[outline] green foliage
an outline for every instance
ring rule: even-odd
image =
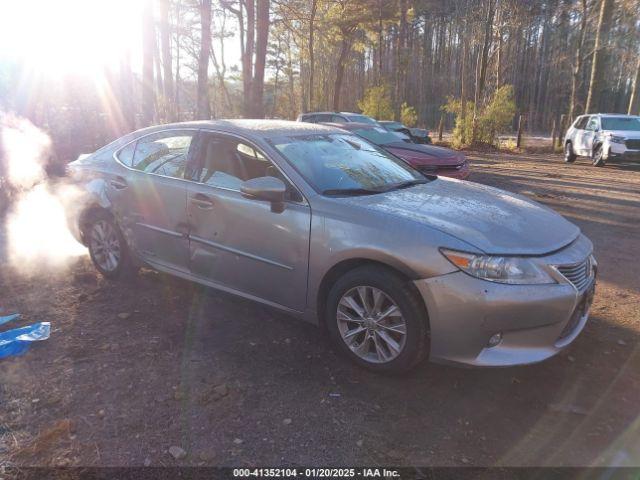
[[[394,114],[389,86],[385,84],[380,84],[382,85],[369,87],[365,92],[363,98],[358,102],[358,106],[363,114],[367,115],[379,120],[393,120]]]
[[[410,106],[405,102],[401,105],[401,122],[405,125],[409,127],[416,127],[418,119],[418,115],[414,107]]]
[[[447,112],[455,115],[455,127],[453,133],[453,147],[460,147],[474,144],[497,145],[497,135],[508,130],[510,124],[516,112],[516,107],[513,95],[513,87],[505,84],[496,91],[486,106],[478,112],[475,129],[473,119],[474,102],[466,101],[464,112],[462,110],[462,102],[458,99],[448,96],[447,103],[441,108]]]
[[[455,116],[455,124],[452,139],[452,147],[459,148],[465,146],[471,138],[473,128],[472,115],[474,104],[468,101],[465,104],[464,113],[462,107],[462,102],[458,99],[448,95],[447,102],[442,108],[442,110]]]

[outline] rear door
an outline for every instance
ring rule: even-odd
[[[184,174],[194,141],[198,130],[166,130],[138,138],[133,149],[133,155],[128,154],[132,149],[131,144],[116,154],[119,160],[128,167],[126,175],[117,179],[123,198],[129,225],[128,231],[132,237],[129,241],[140,257],[152,264],[169,269],[188,272],[188,227],[186,205],[187,183],[184,179]]]
[[[303,311],[306,305],[306,295],[311,211],[303,197],[272,162],[252,144],[238,137],[203,131],[199,140],[197,166],[193,175],[194,182],[189,182],[187,206],[190,224],[190,266],[192,274],[226,288],[298,311]],[[278,177],[289,186],[284,210],[273,209],[270,202],[245,197],[239,190],[243,181],[264,176]]]

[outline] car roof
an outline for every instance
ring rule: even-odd
[[[336,128],[323,125],[311,123],[283,120],[261,119],[224,119],[220,120],[196,121],[182,122],[159,125],[140,130],[134,133],[151,133],[168,129],[188,128],[209,129],[243,136],[253,138],[269,138],[283,135],[298,134],[310,134],[335,133],[340,131]]]
[[[592,113],[590,114],[586,114],[580,115],[581,117],[588,116],[597,116],[606,118],[611,117],[617,117],[615,118],[621,117],[636,118],[640,118],[640,116],[636,115],[632,115],[620,113],[621,114],[611,113]]]
[[[300,116],[316,115],[320,114],[335,115],[339,115],[348,117],[351,116],[367,116],[367,115],[360,113],[351,112],[333,111],[318,111],[316,112],[305,112],[300,114]]]
[[[299,114],[302,116],[312,115],[323,114],[337,114],[340,112],[330,111],[315,111],[313,112],[306,112]]]
[[[377,125],[369,124],[370,123],[350,122],[345,124],[329,122],[321,122],[320,125],[324,125],[338,128],[351,131],[351,130],[372,129],[381,128]]]

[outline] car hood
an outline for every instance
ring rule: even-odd
[[[439,178],[428,183],[375,195],[351,197],[341,199],[355,206],[415,221],[453,236],[489,254],[541,255],[560,249],[573,241],[580,233],[580,229],[554,211],[527,198],[476,183]]]
[[[640,139],[640,131],[618,130],[604,130],[602,133],[605,135],[609,134],[612,135],[623,137],[627,139]]]
[[[464,162],[464,155],[458,152],[444,148],[430,145],[416,144],[401,142],[395,142],[382,145],[383,148],[409,162],[413,165],[427,164],[448,165],[458,165]]]

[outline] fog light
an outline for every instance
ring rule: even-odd
[[[498,332],[492,336],[491,337],[488,342],[488,346],[490,347],[494,347],[498,345],[502,340],[502,332]]]

